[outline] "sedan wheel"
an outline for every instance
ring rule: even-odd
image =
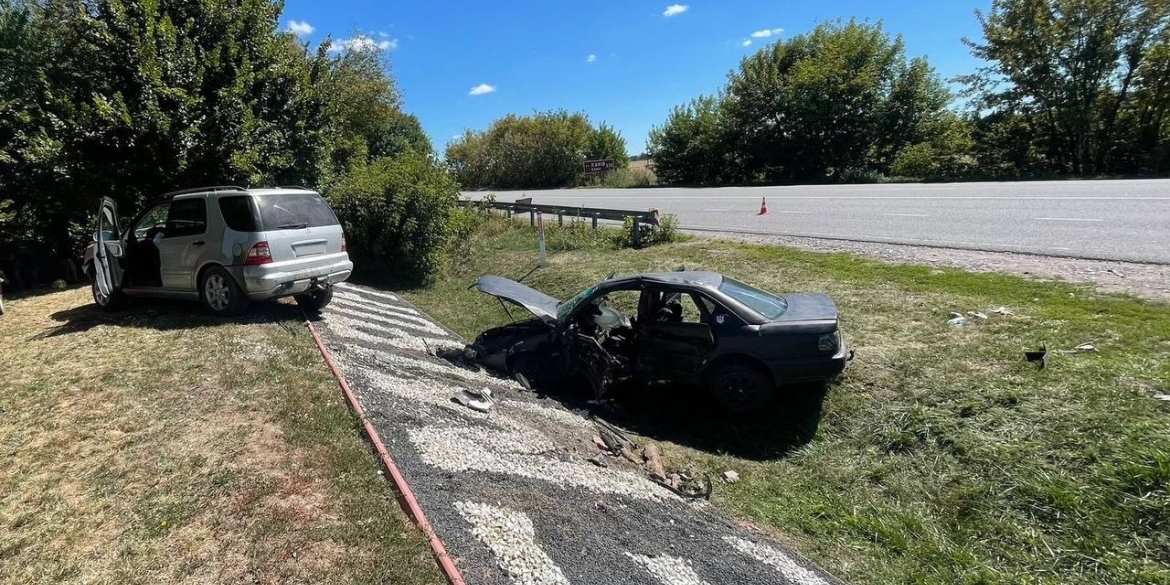
[[[739,415],[745,415],[759,412],[770,405],[774,396],[774,382],[759,369],[746,364],[730,364],[720,368],[710,379],[710,390],[718,404],[728,413]]]

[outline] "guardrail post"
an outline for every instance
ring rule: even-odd
[[[597,231],[598,227],[598,218],[599,214],[597,213],[593,213],[592,216],[592,229],[593,231]]]
[[[633,231],[632,235],[633,243],[634,247],[637,248],[641,246],[640,219],[634,216],[633,221]]]
[[[558,226],[563,226],[563,212],[558,210],[557,215]]]
[[[513,215],[514,206],[509,206],[506,210],[506,214],[507,218],[511,219]]]
[[[530,226],[535,228],[536,224],[536,213],[535,209],[530,209]]]

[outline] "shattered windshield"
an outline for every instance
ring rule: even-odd
[[[787,302],[782,298],[729,278],[724,277],[723,282],[719,285],[719,290],[766,318],[770,320],[774,320],[783,314],[788,308]]]
[[[557,321],[563,321],[569,315],[585,300],[591,296],[596,291],[596,286],[588,288],[581,293],[566,301],[559,304],[557,308]]]

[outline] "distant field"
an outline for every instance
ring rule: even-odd
[[[651,160],[643,160],[639,161],[631,161],[629,164],[629,168],[632,170],[649,169],[652,162]]]

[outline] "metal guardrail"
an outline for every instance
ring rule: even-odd
[[[626,217],[634,219],[632,238],[635,246],[641,246],[641,224],[659,226],[659,215],[657,210],[639,211],[584,207],[583,206],[573,207],[557,205],[532,204],[529,199],[515,202],[497,202],[461,200],[457,204],[462,207],[477,207],[503,210],[510,219],[516,214],[529,213],[530,225],[535,226],[537,214],[556,215],[558,224],[563,226],[564,216],[592,219],[592,229],[597,230],[599,220],[625,221]]]

